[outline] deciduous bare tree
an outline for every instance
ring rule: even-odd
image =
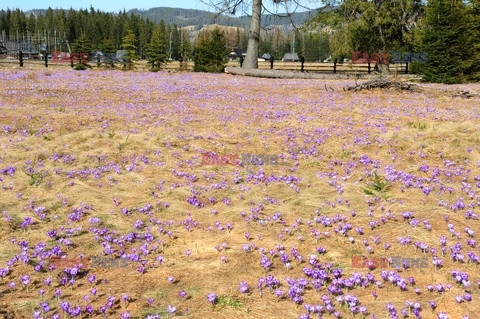
[[[251,15],[247,50],[246,57],[243,63],[243,68],[258,68],[258,53],[260,37],[261,21],[262,12],[272,14],[274,14],[279,17],[289,17],[300,8],[305,9],[311,9],[305,5],[320,2],[320,0],[200,0],[204,3],[215,8],[219,14],[225,13],[234,15],[241,9],[245,14],[250,7],[251,9]],[[268,4],[274,4],[269,8]],[[284,13],[277,13],[281,11]]]

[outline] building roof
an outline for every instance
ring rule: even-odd
[[[286,53],[283,58],[282,60],[287,61],[298,61],[300,60],[297,53]]]
[[[267,60],[269,60],[271,57],[272,56],[268,53],[266,53],[260,58]]]
[[[246,50],[242,49],[233,49],[230,54],[232,56],[240,57],[241,56],[245,56],[246,54]]]

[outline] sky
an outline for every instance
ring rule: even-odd
[[[139,9],[149,9],[155,7],[174,7],[192,9],[209,10],[208,6],[202,4],[200,0],[134,0],[136,1],[128,0],[45,0],[41,1],[35,0],[0,0],[0,9],[14,8],[18,8],[24,11],[34,9],[47,9],[49,6],[54,9],[57,8],[69,9],[71,6],[75,9],[88,8],[92,6],[103,11],[114,12],[125,9],[127,10],[136,8]]]
[[[92,6],[96,9],[108,12],[117,12],[122,10],[139,9],[149,9],[155,7],[170,7],[205,10],[214,12],[215,9],[204,4],[199,0],[115,0],[32,0],[0,0],[0,10],[9,8],[14,9],[18,8],[24,11],[35,9],[46,9],[50,6],[53,10],[57,8],[68,9],[72,7],[75,9],[83,9]],[[314,6],[315,0],[305,0],[304,3],[310,8],[316,8],[320,6],[319,4],[315,5]],[[300,9],[297,11],[305,11],[304,9]],[[284,12],[282,10],[277,12]]]

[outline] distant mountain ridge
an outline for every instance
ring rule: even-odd
[[[175,24],[179,27],[192,26],[197,26],[199,30],[204,26],[214,24],[244,28],[249,26],[250,17],[246,16],[235,17],[223,14],[221,15],[203,10],[163,7],[156,7],[145,10],[135,9],[128,10],[126,14],[134,14],[157,23],[163,20],[167,24],[171,25]],[[316,16],[319,10],[327,11],[330,8],[324,8],[301,12],[295,12],[289,17],[280,17],[272,14],[262,15],[262,26],[267,27],[276,26],[289,27],[292,23],[297,26],[301,25]],[[39,14],[45,15],[46,9],[32,9],[24,12],[28,15],[32,13],[36,16]],[[69,9],[57,9],[63,10],[68,14]]]
[[[244,28],[248,26],[250,18],[247,16],[235,17],[227,15],[218,15],[214,13],[202,10],[176,8],[162,7],[158,7],[145,10],[132,9],[127,13],[132,13],[151,20],[157,22],[164,20],[166,24],[175,24],[180,27],[196,25],[197,26],[202,26],[212,24],[217,24],[227,26],[232,26]],[[270,14],[262,16],[262,26],[267,27],[274,25],[285,26],[289,26],[292,22],[296,25],[300,25],[317,15],[317,10],[312,10],[310,11],[293,13],[290,17],[280,17]]]

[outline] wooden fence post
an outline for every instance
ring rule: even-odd
[[[23,67],[23,52],[21,51],[19,51],[19,59],[20,67]]]
[[[333,73],[336,73],[336,71],[337,59],[335,59],[334,62],[334,69]]]

